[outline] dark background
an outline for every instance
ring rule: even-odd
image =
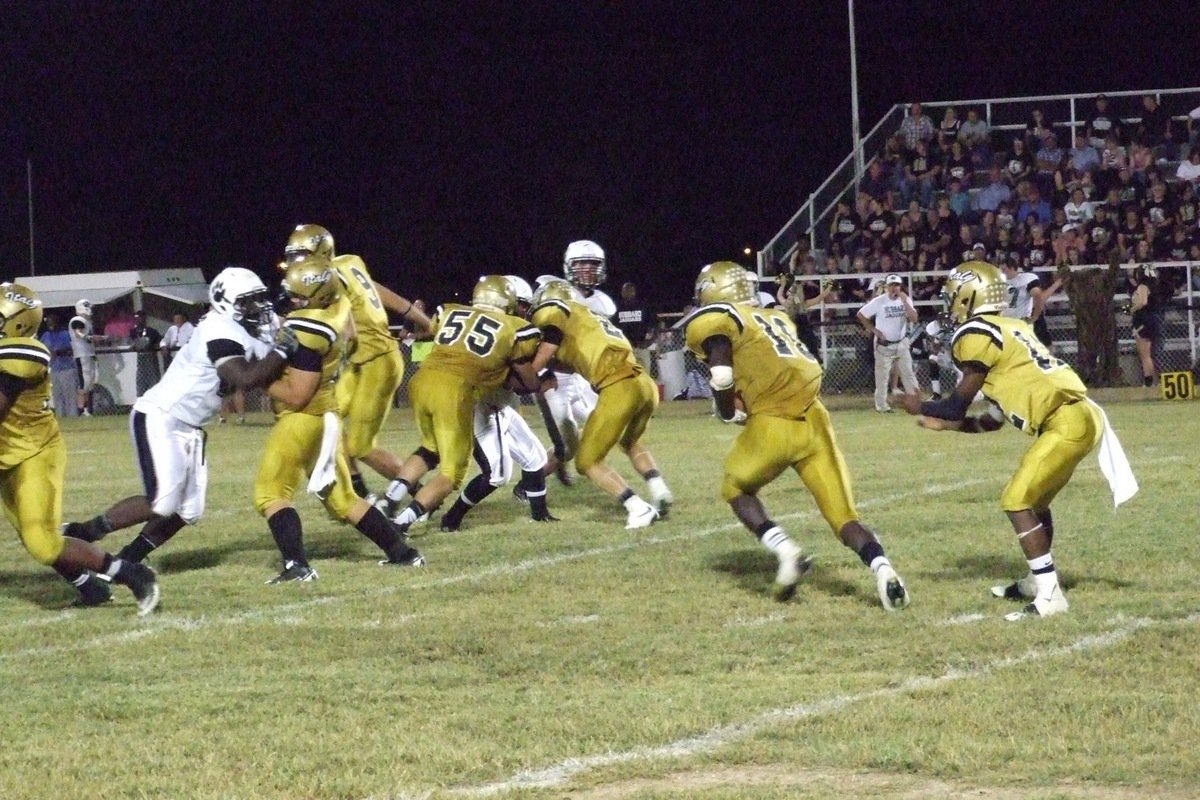
[[[592,237],[608,250],[610,292],[630,278],[665,309],[683,306],[700,265],[760,248],[850,150],[849,43],[845,2],[766,4],[548,3],[253,3],[8,3],[0,27],[6,63],[0,89],[0,255],[5,279],[29,274],[26,158],[32,158],[37,274],[199,265],[210,278],[224,263],[240,262],[269,277],[289,231],[298,221],[322,223],[334,233],[339,251],[361,254],[379,280],[410,296],[444,301],[485,272],[557,273],[568,241]],[[1200,83],[1197,13],[1183,3],[968,3],[862,1],[856,7],[862,130],[867,131],[894,102],[1189,86]]]

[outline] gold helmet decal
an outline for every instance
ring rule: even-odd
[[[1008,285],[1000,270],[990,263],[977,261],[962,263],[948,276],[941,292],[946,314],[953,325],[959,325],[971,317],[982,314],[998,314],[1008,305]]]
[[[0,285],[0,337],[31,337],[36,335],[42,320],[43,310],[41,299],[31,290],[23,285],[5,282]]]
[[[480,278],[473,289],[471,302],[473,306],[499,311],[510,314],[516,309],[517,297],[512,286],[506,276],[498,275],[487,275]]]
[[[329,258],[315,255],[311,255],[296,260],[289,264],[282,281],[282,288],[292,299],[294,306],[300,308],[325,308],[337,301],[340,296],[340,279]]]
[[[289,237],[285,249],[285,262],[289,263],[309,255],[317,255],[330,259],[334,258],[334,240],[330,232],[322,226],[311,224],[302,224],[297,226]]]
[[[703,305],[719,302],[753,303],[758,293],[756,277],[747,270],[734,262],[720,261],[704,266],[695,281],[695,299],[698,304]]]

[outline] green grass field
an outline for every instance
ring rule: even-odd
[[[127,591],[103,609],[71,610],[69,587],[28,558],[12,533],[0,543],[0,798],[413,798],[417,797],[678,798],[870,797],[1111,798],[1200,796],[1199,607],[1196,565],[1198,405],[1131,399],[1105,403],[1142,485],[1142,493],[1116,513],[1093,455],[1056,502],[1056,558],[1072,603],[1070,614],[1014,624],[1001,619],[1013,606],[989,597],[988,587],[1026,571],[999,504],[999,494],[1029,440],[1011,428],[984,437],[926,432],[902,415],[874,415],[862,397],[832,404],[864,521],[880,533],[914,600],[904,613],[882,610],[868,570],[830,535],[795,476],[784,476],[763,494],[769,509],[818,560],[793,602],[777,605],[767,596],[775,565],[717,498],[722,458],[736,430],[713,422],[704,403],[664,403],[648,439],[678,500],[671,520],[642,531],[624,531],[624,511],[589,486],[549,487],[557,525],[533,525],[505,489],[477,509],[459,534],[429,533],[416,541],[430,562],[424,571],[377,567],[374,547],[351,528],[332,524],[310,497],[299,502],[318,583],[268,587],[279,560],[266,526],[250,506],[250,488],[269,419],[210,430],[208,515],[150,558],[163,583],[161,612],[138,620]],[[110,501],[140,490],[123,417],[65,421],[69,455],[66,518],[92,516]],[[390,422],[383,443],[405,452],[415,444],[403,409]],[[135,533],[126,530],[104,540],[114,552]]]

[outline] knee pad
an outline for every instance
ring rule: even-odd
[[[440,456],[433,451],[422,446],[417,448],[413,453],[422,459],[430,471],[434,469],[440,464]]]

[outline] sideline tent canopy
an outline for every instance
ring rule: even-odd
[[[18,278],[18,282],[37,292],[46,308],[70,307],[85,297],[97,306],[135,292],[148,293],[186,304],[203,304],[208,302],[208,284],[199,268],[177,269],[155,269],[28,277]]]

